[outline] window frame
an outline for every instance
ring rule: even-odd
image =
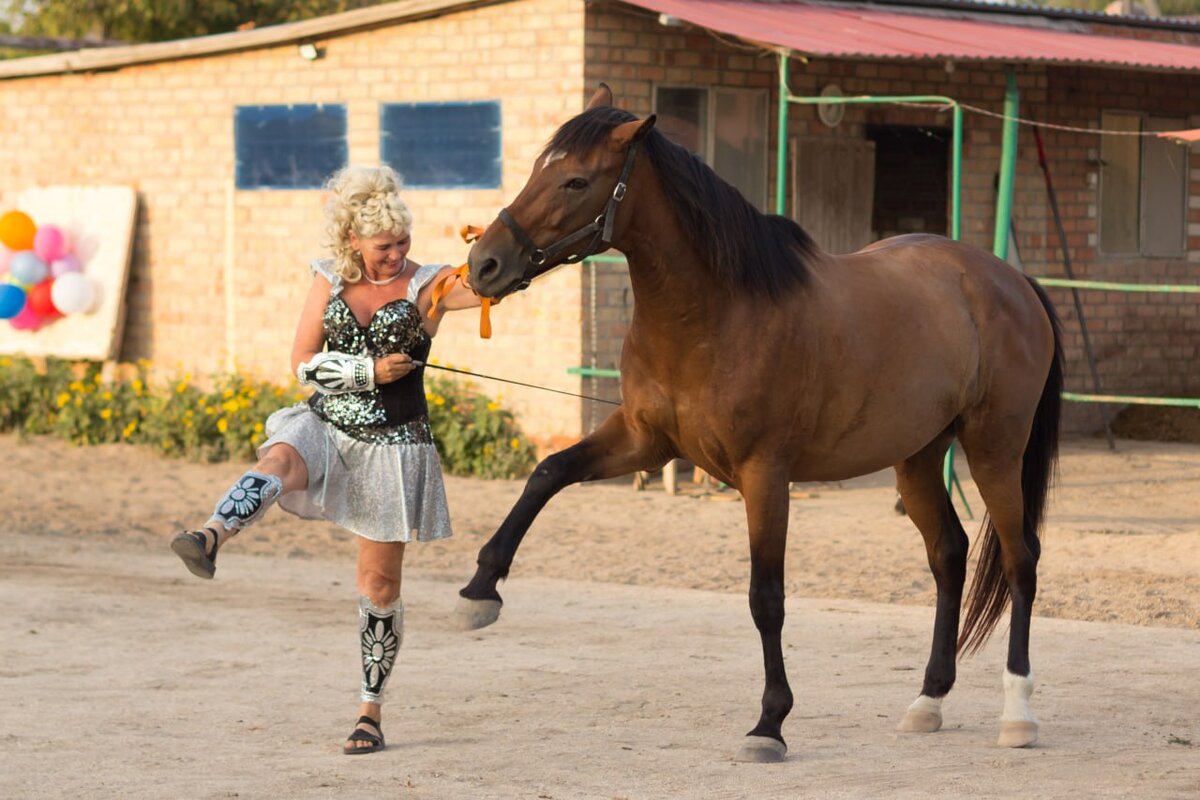
[[[491,190],[502,189],[504,180],[503,121],[503,105],[500,99],[484,100],[406,101],[384,102],[379,103],[379,162],[390,165],[403,178],[405,190],[445,191],[450,190]],[[389,110],[401,108],[411,109],[464,107],[485,107],[494,107],[496,116],[494,161],[495,165],[495,182],[447,183],[417,183],[406,173],[401,165],[388,157],[387,148],[389,134],[386,120]],[[424,152],[420,158],[429,159],[429,152]]]
[[[745,197],[757,209],[766,213],[770,199],[770,92],[766,89],[719,85],[704,85],[670,82],[653,83],[651,98],[654,113],[659,113],[659,93],[660,89],[703,91],[706,96],[706,118],[704,122],[704,152],[696,154],[725,181],[735,185],[726,176],[721,174],[713,163],[716,150],[717,93],[754,95],[763,99],[763,116],[761,121],[764,143],[761,168],[762,196],[758,198]]]
[[[311,102],[313,103],[275,103],[235,104],[233,111],[233,132],[234,186],[239,191],[308,191],[321,189],[332,174],[349,163],[349,118],[347,105],[343,103]],[[249,175],[244,175],[243,168],[244,163],[240,153],[240,129],[242,121],[240,117],[241,113],[264,109],[312,109],[340,116],[341,129],[338,165],[328,172],[315,182],[298,184],[248,183]]]
[[[1129,250],[1110,250],[1105,245],[1105,203],[1106,181],[1105,140],[1113,137],[1104,137],[1099,148],[1100,169],[1097,185],[1097,229],[1096,250],[1099,255],[1110,258],[1161,259],[1179,260],[1186,257],[1188,237],[1188,206],[1190,198],[1190,147],[1182,144],[1166,144],[1177,148],[1182,157],[1182,170],[1179,181],[1179,208],[1181,233],[1177,242],[1165,243],[1172,249],[1168,253],[1156,242],[1152,244],[1147,240],[1147,222],[1149,211],[1145,200],[1155,187],[1149,186],[1145,148],[1149,138],[1144,133],[1159,130],[1174,130],[1187,128],[1186,118],[1122,109],[1102,109],[1100,113],[1100,130],[1108,130],[1114,125],[1113,116],[1137,119],[1137,129],[1141,135],[1137,136],[1136,205],[1134,225],[1135,247]]]

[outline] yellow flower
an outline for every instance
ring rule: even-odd
[[[254,433],[260,433],[264,431],[264,424],[260,422],[255,424],[254,429]]]
[[[103,400],[107,401],[111,401],[114,397],[110,391],[105,391],[101,396]]]
[[[226,388],[222,394],[223,399],[227,399],[233,397],[234,393],[233,389]]]
[[[519,448],[520,442],[518,438],[515,437],[511,439],[510,444],[511,448],[515,450]]]
[[[74,398],[74,405],[79,408],[82,404],[82,399],[79,395]]]
[[[78,392],[82,391],[84,387],[82,383],[78,381],[73,381],[68,385],[68,389],[73,392]]]
[[[137,419],[131,420],[129,424],[123,429],[122,436],[127,439],[134,433],[137,427]]]
[[[172,443],[170,439],[164,439],[160,442],[163,449],[168,450],[172,448]]]
[[[141,396],[144,388],[143,382],[139,379],[135,379],[131,384],[136,396]]]
[[[102,381],[102,377],[100,373],[96,373],[94,376],[94,383],[99,385]]]
[[[56,401],[58,407],[62,408],[67,405],[71,398],[70,394],[66,392],[62,392],[57,396]]]
[[[176,392],[180,394],[184,393],[188,389],[188,384],[185,380],[178,383],[175,388]]]
[[[500,407],[494,402],[489,402],[487,405],[487,410],[493,412],[495,411]]]
[[[221,433],[225,433],[228,428],[228,423],[226,418],[223,417],[218,420],[216,424],[218,429]]]
[[[112,410],[108,408],[105,408],[100,411],[100,417],[105,420],[109,420],[112,416]]]
[[[439,395],[435,395],[433,401],[436,406],[441,406],[445,405],[445,399]]]

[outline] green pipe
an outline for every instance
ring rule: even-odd
[[[1007,260],[1011,222],[1017,143],[1017,117],[1019,109],[1019,99],[1015,73],[1012,69],[1007,71],[1004,110],[1003,133],[998,192],[996,208],[993,253],[1002,260]]]
[[[1062,398],[1070,401],[1083,402],[1118,403],[1165,406],[1193,407],[1200,408],[1200,398],[1191,398],[1149,397],[1114,395],[1083,394],[1068,392],[1062,392]]]
[[[952,107],[953,113],[951,211],[950,225],[951,239],[961,239],[961,175],[962,153],[962,108],[955,99],[946,96],[929,95],[874,96],[870,95],[843,97],[802,97],[793,95],[788,92],[785,101],[805,105],[860,104],[892,104],[903,103],[923,105],[932,104]],[[780,116],[783,121],[780,132],[781,148],[777,148],[777,161],[786,167],[786,115],[782,110]],[[783,214],[782,195],[777,195],[777,213]],[[781,97],[786,87],[781,84]],[[786,71],[785,66],[781,71],[781,77]]]
[[[1155,285],[1076,280],[1041,277],[1033,278],[1043,286],[1060,287],[1070,287],[1108,291],[1125,292],[1160,293],[1200,293],[1200,285]]]
[[[956,103],[953,107],[952,177],[951,226],[951,238],[958,241],[961,237],[961,182],[962,160],[962,108]]]
[[[775,213],[783,216],[786,211],[786,188],[788,117],[790,92],[789,85],[789,63],[790,51],[779,52],[779,79],[777,121],[776,184]]]
[[[578,366],[576,367],[569,367],[567,370],[568,374],[577,375],[585,377],[593,377],[616,378],[620,378],[620,371],[616,369],[597,368],[593,367]]]

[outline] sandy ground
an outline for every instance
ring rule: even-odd
[[[797,705],[784,729],[792,750],[782,766],[731,764],[739,737],[757,717],[762,658],[745,601],[748,567],[742,506],[735,494],[686,486],[684,496],[633,491],[625,482],[573,487],[551,502],[529,534],[503,592],[507,602],[500,624],[470,635],[453,629],[451,609],[478,550],[519,494],[521,483],[448,479],[456,539],[410,548],[405,589],[409,628],[386,722],[390,751],[361,760],[341,757],[337,746],[353,718],[355,653],[352,540],[330,526],[274,515],[224,549],[216,582],[196,581],[165,548],[172,529],[198,523],[241,467],[173,462],[127,447],[71,448],[55,441],[0,438],[0,520],[0,797],[365,797],[598,798],[729,797],[1200,797],[1200,445],[1121,442],[1115,455],[1098,441],[1068,441],[1044,539],[1037,613],[1032,641],[1043,739],[1027,752],[996,748],[1004,628],[984,653],[962,663],[943,733],[901,736],[892,729],[919,688],[931,626],[933,589],[916,529],[894,513],[890,473],[836,485],[795,486],[788,567],[789,616],[784,642]],[[965,495],[977,516],[983,509],[961,462]]]

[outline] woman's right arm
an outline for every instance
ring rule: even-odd
[[[331,285],[326,279],[318,274],[314,276],[313,282],[307,295],[295,334],[291,359],[292,371],[294,375],[302,363],[307,362],[324,349],[325,338],[323,318],[325,309],[330,297]]]

